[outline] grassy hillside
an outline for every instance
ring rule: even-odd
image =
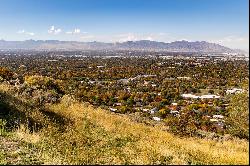
[[[0,84],[0,120],[1,131],[0,142],[0,164],[85,164],[233,164],[249,164],[249,141],[234,138],[227,140],[226,139],[218,141],[212,140],[193,138],[180,138],[164,131],[164,126],[158,125],[154,127],[132,121],[127,115],[117,115],[101,109],[94,109],[92,106],[85,103],[80,103],[65,95],[59,103],[38,107],[13,94],[9,85]]]

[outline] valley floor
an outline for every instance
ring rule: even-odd
[[[2,89],[1,94],[1,111],[9,114],[12,118],[3,118],[7,124],[11,124],[16,115],[23,115],[17,118],[20,122],[18,127],[9,131],[5,130],[3,120],[1,125],[0,148],[0,164],[210,164],[214,165],[221,164],[235,165],[242,164],[249,164],[249,142],[245,140],[236,138],[220,141],[195,138],[181,138],[162,130],[162,126],[148,126],[142,123],[137,123],[133,121],[126,115],[121,116],[99,108],[95,108],[85,103],[80,103],[68,96],[64,96],[59,104],[49,104],[42,108],[34,108],[22,105],[24,101],[18,103],[15,97]],[[29,119],[29,123],[26,123],[25,119]]]

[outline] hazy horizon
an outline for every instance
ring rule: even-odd
[[[249,18],[248,11],[249,13],[248,0],[191,0],[132,0],[123,1],[107,0],[100,1],[94,0],[71,0],[56,0],[52,1],[46,0],[2,0],[0,4],[0,38],[9,41],[20,41],[32,39],[35,40],[51,40],[70,41],[91,42],[96,41],[109,43],[129,41],[148,40],[170,43],[170,42],[183,40],[190,41],[205,41],[222,45],[234,49],[241,49],[249,52],[249,27],[248,22]]]
[[[0,39],[1,40],[3,40],[9,42],[22,42],[31,40],[36,41],[53,41],[68,42],[84,42],[88,43],[95,42],[110,43],[118,43],[129,42],[129,40],[127,41],[118,41],[110,42],[94,41],[83,41],[67,40],[45,40],[47,39],[43,40],[38,40],[40,39],[35,40],[31,38],[32,39],[20,40],[8,40]],[[176,41],[163,42],[166,43],[170,43],[180,41],[195,42],[208,42],[203,40],[201,41],[196,41],[180,40],[174,40]],[[162,41],[152,40],[147,40],[144,39],[140,40],[133,40],[133,42],[140,41],[147,41],[156,42],[160,42]],[[246,51],[248,54],[249,50],[247,50],[241,49],[239,50]],[[239,48],[232,48],[228,47],[228,48],[232,49],[236,49],[236,50]],[[223,46],[225,45],[220,44],[219,45]],[[217,44],[219,43],[215,43],[213,44]],[[210,41],[209,43],[211,43]],[[226,47],[228,46],[226,46],[224,46]]]

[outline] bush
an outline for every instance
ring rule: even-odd
[[[61,82],[60,80],[55,80],[52,78],[44,76],[34,75],[32,76],[25,76],[25,82],[30,86],[32,86],[44,89],[56,90],[59,93],[64,94],[63,89],[62,91],[62,86],[60,86]]]
[[[2,67],[0,67],[0,77],[2,77],[2,79],[11,80],[9,79],[13,78],[14,73],[9,70],[9,69]]]
[[[33,86],[37,86],[39,87],[46,86],[50,84],[51,84],[51,78],[42,76],[35,75],[33,76],[25,76],[25,81],[28,85]]]
[[[129,110],[130,109],[126,106],[121,106],[120,109],[120,113],[124,114],[128,112]]]

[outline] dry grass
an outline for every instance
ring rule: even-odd
[[[10,85],[6,83],[0,83],[0,89],[2,92],[6,92],[10,90],[12,88],[11,85]]]
[[[51,115],[58,118],[55,120],[47,120],[43,113],[35,111],[30,113],[31,117],[42,123],[49,124],[38,132],[31,133],[22,125],[16,132],[16,137],[28,143],[30,143],[38,149],[40,158],[46,164],[177,164],[211,164],[215,165],[220,164],[236,165],[241,164],[245,165],[249,164],[249,142],[244,140],[236,139],[221,142],[195,138],[180,138],[171,134],[161,130],[161,126],[153,127],[147,126],[141,123],[134,122],[125,115],[121,116],[101,109],[95,109],[91,106],[87,104],[77,102],[73,100],[69,96],[64,96],[60,104],[47,105],[45,109],[49,110]],[[8,91],[9,87],[3,86],[4,91]],[[62,124],[63,121],[59,119],[65,119],[65,124]]]
[[[60,104],[50,106],[50,109],[57,113],[70,118],[74,120],[75,124],[71,126],[65,136],[66,140],[61,141],[75,141],[76,145],[81,145],[84,150],[85,150],[86,144],[79,143],[84,140],[88,143],[88,139],[94,140],[90,146],[96,147],[98,149],[90,148],[87,153],[90,153],[92,159],[88,160],[82,160],[82,156],[86,154],[87,151],[81,151],[81,147],[77,147],[78,150],[74,157],[79,159],[87,163],[121,164],[159,164],[163,163],[168,164],[248,164],[249,143],[246,141],[237,139],[220,142],[209,140],[193,138],[179,138],[161,130],[159,128],[146,126],[143,124],[132,122],[128,117],[124,116],[122,117],[100,109],[93,109],[92,107],[85,104],[74,102],[70,102],[73,104],[63,104],[67,102],[62,101],[62,103]],[[99,156],[96,152],[102,151],[102,150],[106,151]],[[89,137],[86,138],[86,134],[90,134]],[[86,133],[86,129],[91,131]],[[98,143],[94,141],[98,139]],[[112,148],[107,148],[108,145]]]
[[[41,138],[40,139],[40,134],[38,132],[30,133],[31,132],[27,130],[27,126],[26,128],[22,123],[19,128],[15,131],[15,133],[18,138],[19,139],[29,143],[35,144],[39,142]]]

